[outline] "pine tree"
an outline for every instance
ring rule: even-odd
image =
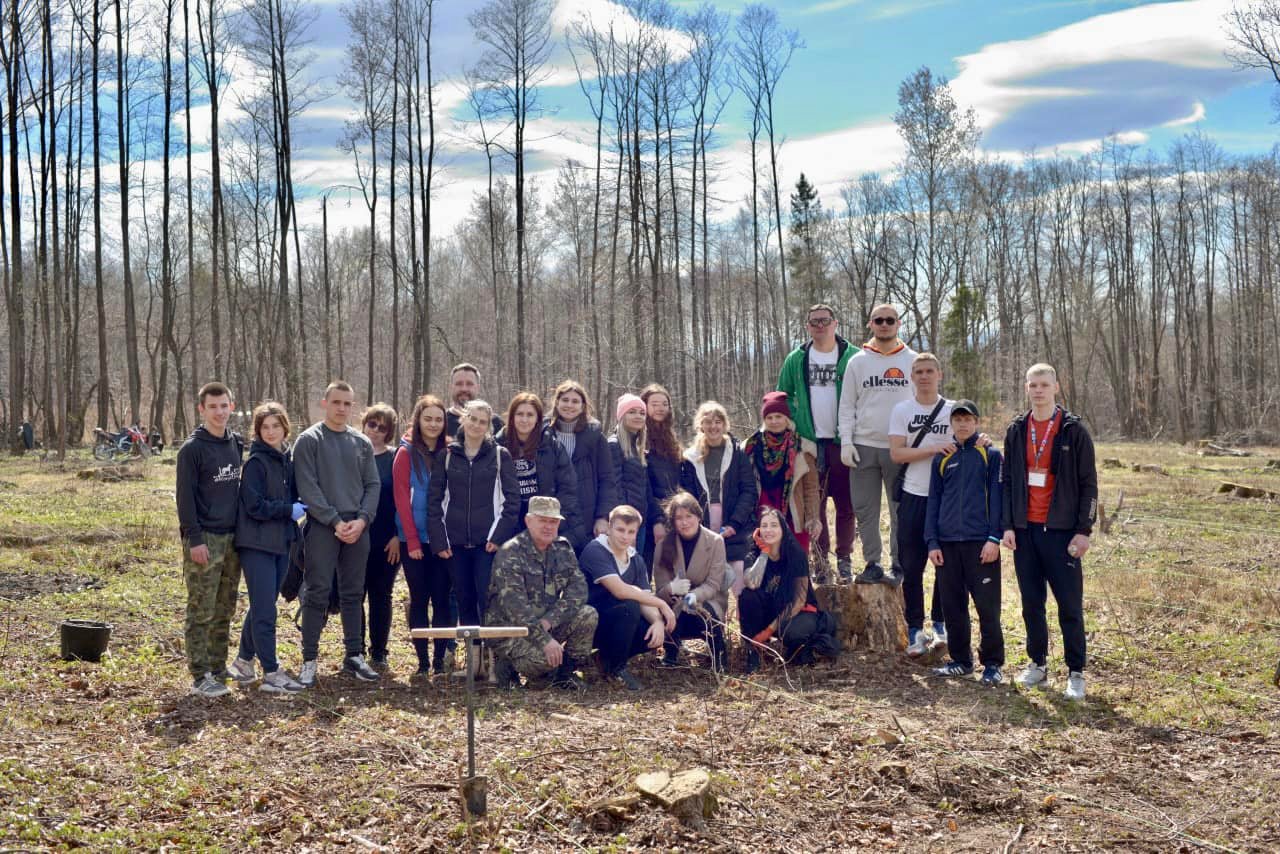
[[[822,233],[825,217],[817,190],[802,172],[790,197],[791,211],[791,245],[788,252],[788,262],[795,287],[804,295],[806,306],[830,300],[829,283],[822,251]]]

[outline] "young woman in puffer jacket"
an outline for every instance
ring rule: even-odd
[[[424,395],[415,403],[408,430],[401,439],[393,464],[393,484],[397,534],[402,544],[401,559],[409,592],[409,627],[446,627],[452,625],[449,602],[452,580],[451,560],[441,557],[431,548],[428,533],[428,509],[431,474],[437,456],[444,456],[446,411],[443,401],[432,395]],[[418,661],[417,676],[424,677],[433,669],[438,674],[446,672],[448,641],[435,640],[433,655],[426,640],[413,640]]]
[[[575,551],[579,553],[589,540],[607,530],[609,512],[619,503],[616,494],[616,477],[600,424],[593,416],[590,400],[581,384],[567,379],[557,386],[552,395],[552,412],[548,423],[569,456],[577,475],[577,496],[582,522],[573,543]]]
[[[277,597],[287,569],[292,542],[300,536],[297,522],[306,510],[298,501],[291,455],[286,443],[290,428],[286,410],[278,403],[268,400],[253,411],[253,440],[248,457],[241,470],[236,534],[234,539],[248,590],[250,605],[244,619],[238,656],[227,671],[240,684],[248,684],[256,679],[254,657],[262,663],[264,674],[259,688],[262,692],[277,693],[301,691],[304,686],[280,667],[276,654]]]
[[[648,470],[649,452],[646,425],[646,406],[641,398],[633,394],[624,394],[618,399],[616,407],[616,427],[607,441],[615,472],[615,493],[620,506],[626,505],[636,509],[645,515],[634,547],[643,555],[648,538],[647,521],[661,514],[654,498]]]
[[[491,434],[493,411],[489,404],[478,399],[467,403],[461,421],[461,435],[449,442],[445,453],[436,455],[429,484],[428,529],[431,547],[440,559],[452,559],[454,588],[457,596],[460,625],[482,625],[493,562],[499,547],[514,535],[520,503],[514,463],[508,450],[494,441]]]

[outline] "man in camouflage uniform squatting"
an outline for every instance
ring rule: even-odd
[[[590,656],[598,615],[587,603],[587,586],[569,541],[557,534],[562,519],[559,500],[548,496],[532,496],[525,521],[528,528],[504,544],[493,564],[486,621],[489,626],[526,626],[530,632],[526,638],[503,639],[493,644],[499,686],[518,686],[520,673],[531,678],[548,678],[553,686],[576,690],[585,686],[574,670],[576,662],[584,661]]]

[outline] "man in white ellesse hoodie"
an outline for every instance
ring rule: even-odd
[[[873,336],[846,364],[838,410],[838,428],[842,462],[851,469],[851,494],[866,567],[856,580],[859,584],[882,582],[896,586],[902,583],[902,573],[898,565],[897,528],[897,504],[891,496],[899,465],[891,460],[888,434],[890,415],[896,403],[912,397],[911,364],[917,354],[898,338],[900,319],[898,311],[893,305],[881,304],[872,309],[868,326]],[[879,527],[882,489],[889,501],[891,569],[887,572],[881,566],[883,547]]]

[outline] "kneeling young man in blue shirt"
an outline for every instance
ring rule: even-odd
[[[982,683],[991,686],[1001,684],[1004,646],[1000,617],[1001,578],[1000,567],[1002,456],[998,450],[977,446],[979,411],[971,400],[959,400],[953,405],[950,418],[952,435],[957,449],[954,453],[937,455],[933,460],[925,529],[929,560],[937,567],[951,661],[933,671],[940,676],[964,676],[974,672],[968,600],[971,596],[979,617],[981,640],[978,656],[983,666]]]

